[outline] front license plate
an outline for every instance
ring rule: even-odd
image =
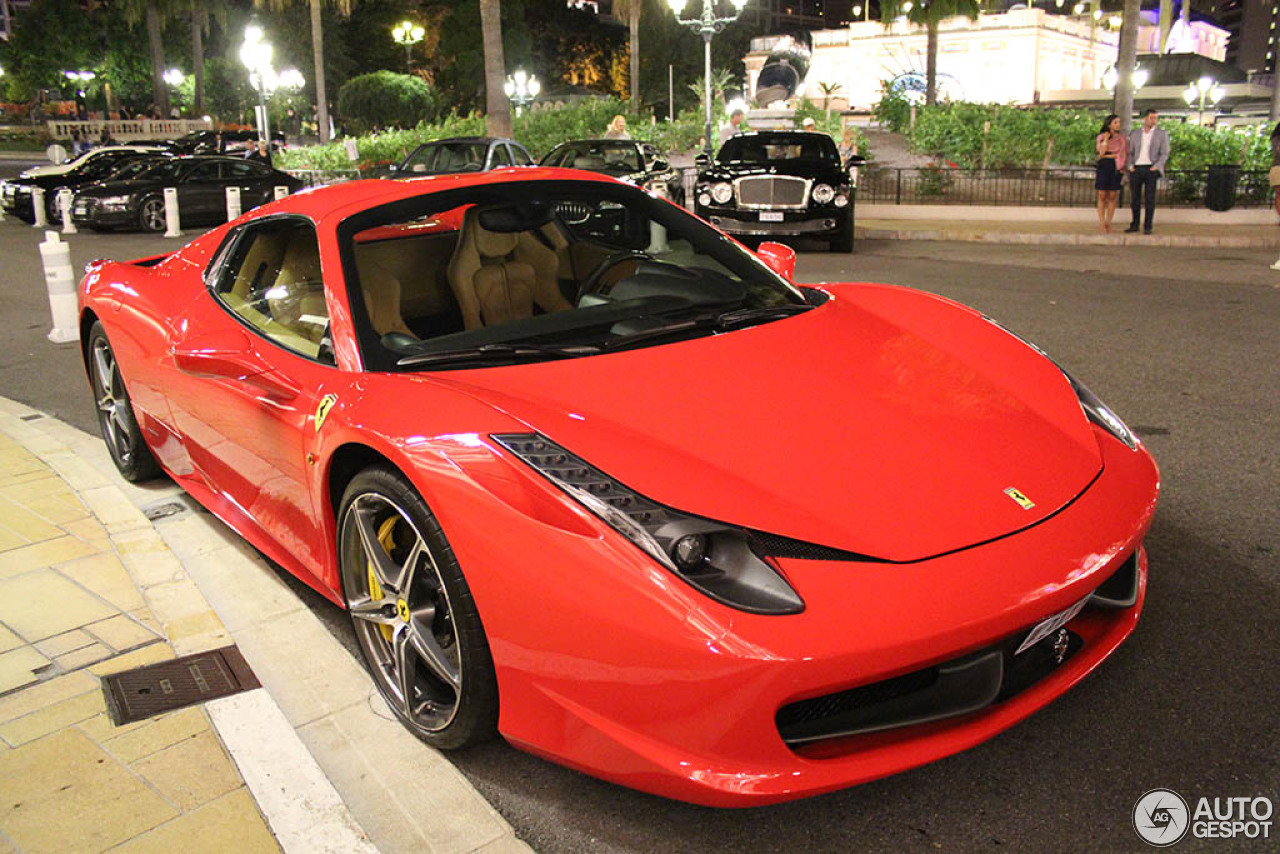
[[[1015,652],[1015,655],[1020,654],[1057,631],[1078,614],[1087,602],[1089,597],[1086,597],[1064,611],[1054,615],[1041,622],[1033,628]]]
[[[784,222],[784,214],[781,212],[774,212],[766,211],[759,214],[760,221],[767,222]]]

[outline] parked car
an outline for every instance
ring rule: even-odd
[[[685,195],[680,172],[670,167],[669,163],[656,146],[647,142],[623,140],[577,140],[563,143],[557,146],[541,160],[542,166],[573,168],[605,174],[667,196],[683,207]]]
[[[433,141],[418,146],[399,164],[389,167],[393,177],[416,177],[428,175],[486,171],[502,167],[534,165],[534,160],[524,146],[512,139],[484,137],[462,137]]]
[[[259,133],[251,129],[225,130],[213,130],[194,131],[168,143],[173,150],[182,154],[237,154],[255,146],[259,138]],[[285,133],[276,130],[272,135],[272,149],[277,151],[286,148]],[[221,138],[221,151],[218,142],[219,134]]]
[[[731,235],[755,238],[798,237],[826,240],[833,251],[848,252],[854,247],[854,198],[847,167],[863,161],[856,156],[843,164],[832,137],[822,133],[789,131],[763,131],[740,134],[725,141],[713,162],[701,155],[695,197],[695,212]]]
[[[1160,474],[1145,447],[1114,413],[1043,353],[977,311],[920,290],[863,283],[794,285],[795,251],[771,242],[750,253],[703,220],[638,188],[585,171],[538,168],[405,181],[351,181],[278,200],[156,259],[92,262],[78,292],[84,358],[107,449],[123,477],[137,481],[164,472],[275,562],[350,612],[355,637],[378,690],[407,729],[438,748],[461,748],[500,734],[518,747],[605,779],[672,798],[719,806],[762,804],[813,795],[889,775],[969,748],[1035,713],[1100,666],[1135,628],[1149,587],[1145,538],[1155,512]]]
[[[35,217],[32,205],[33,188],[43,188],[46,214],[51,221],[59,219],[58,196],[61,189],[74,189],[104,179],[126,162],[143,157],[165,154],[165,149],[156,146],[122,145],[92,149],[65,163],[26,170],[17,178],[0,182],[0,202],[6,211],[27,222],[34,222]]]
[[[255,160],[213,156],[179,157],[159,164],[126,180],[109,181],[86,188],[75,195],[72,211],[73,222],[97,230],[133,227],[152,232],[164,230],[166,222],[163,192],[166,187],[176,187],[181,220],[184,225],[213,225],[226,220],[226,189],[232,186],[240,187],[242,210],[248,210],[271,200],[276,186],[287,186],[291,194],[303,186],[301,181]]]

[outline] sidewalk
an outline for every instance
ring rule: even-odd
[[[209,515],[198,511],[172,481],[135,487],[116,476],[102,441],[15,402],[0,397],[0,852],[219,852],[530,851],[446,760],[403,730],[373,690],[368,677],[255,552]],[[118,727],[107,716],[100,676],[235,643],[265,687]]]

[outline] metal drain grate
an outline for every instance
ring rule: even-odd
[[[146,719],[162,713],[260,687],[260,683],[237,648],[230,646],[145,666],[103,677],[103,688],[109,714],[114,724],[120,725]]]

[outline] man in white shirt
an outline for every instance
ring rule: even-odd
[[[1156,194],[1158,182],[1164,171],[1170,152],[1167,132],[1157,126],[1158,114],[1154,109],[1146,109],[1142,115],[1142,124],[1129,133],[1129,187],[1131,195],[1132,223],[1125,231],[1132,233],[1138,232],[1141,214],[1145,213],[1141,220],[1144,234],[1152,234]]]
[[[720,130],[720,137],[719,141],[722,146],[729,139],[736,135],[745,117],[745,112],[741,109],[734,109],[730,115],[727,123],[722,126]]]

